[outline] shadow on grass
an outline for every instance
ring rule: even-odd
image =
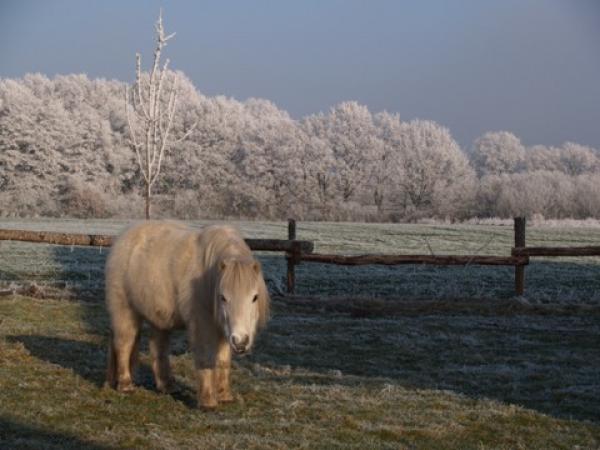
[[[67,435],[46,430],[17,422],[11,419],[0,417],[0,448],[11,449],[81,449],[100,450],[109,449],[113,447],[99,445],[91,442],[84,441],[78,438]]]
[[[514,313],[504,310],[495,315],[493,309],[454,312],[448,307],[426,312],[409,310],[407,315],[386,313],[394,309],[380,308],[383,313],[364,318],[352,317],[352,301],[346,300],[346,310],[325,311],[323,303],[314,305],[311,313],[305,304],[299,309],[290,298],[285,306],[275,301],[275,315],[250,360],[266,366],[300,368],[320,373],[326,376],[314,378],[304,377],[305,383],[346,383],[338,374],[385,379],[409,388],[448,390],[474,398],[488,398],[519,405],[561,418],[600,420],[600,380],[597,376],[600,365],[600,355],[597,351],[600,340],[600,315],[580,313],[571,315],[540,313],[525,314],[519,309]]]
[[[92,343],[62,338],[30,335],[22,335],[20,336],[10,336],[6,339],[10,342],[17,342],[23,344],[30,354],[39,359],[71,370],[81,377],[92,383],[99,388],[103,386],[105,381],[106,359],[106,350]],[[169,394],[176,400],[189,407],[194,407],[196,403],[193,391],[186,385],[174,379],[174,392]],[[137,367],[135,377],[136,385],[142,389],[154,390],[154,382],[151,367],[141,362]]]

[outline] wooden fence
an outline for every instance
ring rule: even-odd
[[[304,253],[300,248],[296,248],[287,253],[288,266],[287,281],[287,289],[289,293],[293,293],[295,289],[295,279],[294,266],[303,262],[354,266],[365,265],[403,265],[410,264],[443,266],[456,265],[463,265],[515,266],[515,290],[518,295],[522,295],[524,288],[524,266],[529,265],[529,255],[516,254],[509,256],[479,255],[420,255],[416,254],[406,255],[385,255],[379,254],[353,255],[349,256],[336,254]],[[514,230],[515,234],[515,247],[525,247],[525,218],[515,218]],[[296,239],[296,221],[289,219],[288,224],[288,240]]]
[[[295,290],[295,266],[303,262],[354,266],[365,265],[391,265],[418,264],[447,266],[452,265],[470,265],[515,266],[515,291],[517,295],[523,295],[525,284],[525,266],[529,264],[530,257],[543,256],[549,257],[580,256],[600,256],[600,246],[568,247],[526,247],[526,222],[525,218],[519,217],[514,219],[514,246],[511,251],[511,256],[477,255],[378,255],[347,255],[313,253],[314,243],[310,241],[297,240],[295,219],[288,220],[288,239],[245,239],[252,251],[269,251],[286,253],[287,263],[287,291],[293,294]],[[109,235],[80,234],[18,230],[0,230],[0,240],[11,240],[46,243],[58,245],[101,246],[110,246],[114,237]]]
[[[514,219],[514,246],[511,250],[511,256],[475,255],[361,255],[346,256],[335,254],[304,253],[300,251],[296,253],[288,253],[288,292],[294,293],[294,265],[304,262],[357,266],[362,265],[388,265],[419,264],[444,266],[453,265],[480,265],[503,266],[515,266],[515,294],[523,295],[525,287],[525,268],[529,263],[531,257],[541,256],[552,257],[563,257],[600,256],[600,246],[566,247],[526,247],[526,218],[518,217]],[[296,222],[289,220],[289,239],[296,239]]]

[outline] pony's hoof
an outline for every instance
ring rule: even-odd
[[[207,400],[206,398],[204,401],[199,401],[198,404],[198,408],[205,411],[210,411],[215,410],[218,406],[218,402],[214,399]]]
[[[156,386],[156,390],[161,394],[172,394],[177,392],[177,388],[171,383],[164,383],[166,384],[158,385]]]
[[[135,387],[133,383],[129,382],[130,383],[123,383],[118,385],[117,387],[117,391],[121,393],[127,393],[125,394],[131,393],[135,391]]]
[[[217,403],[215,404],[207,404],[199,405],[198,408],[199,409],[202,411],[209,412],[215,411],[217,409],[218,405]]]
[[[235,398],[230,394],[226,394],[222,395],[219,395],[218,399],[219,403],[231,403],[235,402]]]

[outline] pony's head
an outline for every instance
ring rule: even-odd
[[[252,257],[234,257],[221,260],[218,264],[218,280],[216,292],[216,300],[217,321],[221,326],[224,334],[234,352],[240,354],[248,352],[253,345],[257,331],[265,325],[268,319],[270,298],[264,280],[260,263]]]

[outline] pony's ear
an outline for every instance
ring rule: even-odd
[[[256,274],[260,274],[261,272],[261,265],[259,261],[255,260],[252,263],[252,267]]]

